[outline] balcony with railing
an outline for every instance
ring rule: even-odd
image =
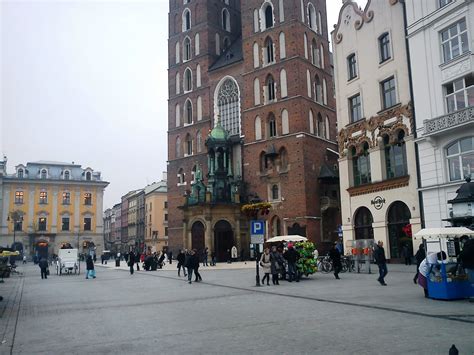
[[[464,109],[449,113],[442,116],[424,121],[424,136],[431,136],[440,134],[451,129],[472,124],[474,123],[474,106],[471,106]]]
[[[320,203],[321,211],[325,211],[332,208],[334,209],[338,209],[339,207],[339,201],[338,199],[325,196],[323,196],[322,198],[321,196]]]

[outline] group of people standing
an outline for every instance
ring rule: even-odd
[[[299,282],[299,277],[296,264],[299,258],[299,253],[294,248],[293,243],[288,243],[286,252],[283,252],[283,248],[277,248],[276,246],[272,246],[272,248],[266,248],[260,258],[259,264],[263,271],[264,275],[261,281],[264,284],[270,285],[270,273],[272,276],[272,281],[273,285],[279,285],[280,276],[281,274],[281,279],[286,279],[287,275],[289,283],[293,281]]]
[[[194,282],[199,282],[203,280],[199,272],[199,268],[200,264],[198,253],[196,249],[191,250],[180,250],[177,257],[177,261],[178,275],[180,278],[181,274],[181,268],[185,277],[188,277],[188,283],[191,284],[192,282],[192,276],[194,272],[195,278]],[[207,259],[206,262],[207,265]]]

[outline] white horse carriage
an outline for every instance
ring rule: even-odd
[[[80,274],[80,269],[78,259],[78,249],[59,249],[58,256],[56,263],[56,267],[57,275],[68,274]]]

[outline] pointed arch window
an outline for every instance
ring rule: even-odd
[[[227,31],[230,32],[231,30],[230,20],[230,16],[229,12],[225,7],[222,11],[222,28]]]
[[[324,124],[322,116],[319,112],[318,114],[317,119],[317,134],[319,137],[323,137],[325,132],[324,131]]]
[[[263,10],[264,19],[263,24],[264,22],[264,26],[263,30],[265,30],[273,27],[274,23],[273,7],[271,3],[270,2],[266,2],[264,5]]]
[[[196,135],[196,147],[197,153],[201,153],[202,151],[202,134],[200,130],[199,129]]]
[[[262,126],[261,119],[258,115],[255,119],[255,140],[261,140],[262,138]]]
[[[316,32],[318,31],[317,22],[317,18],[316,11],[313,4],[312,3],[308,3],[307,7],[308,15],[308,25],[312,30]]]
[[[227,77],[218,89],[217,98],[217,107],[222,127],[228,131],[229,135],[240,135],[240,98],[238,86],[235,80]]]
[[[202,100],[201,96],[198,96],[197,101],[197,120],[200,121],[202,120]]]
[[[331,138],[330,135],[330,125],[329,118],[327,115],[325,118],[325,125],[326,133],[325,137],[326,139],[330,139]]]
[[[280,190],[278,184],[273,184],[271,188],[271,199],[275,201],[280,199]]]
[[[196,33],[195,38],[195,54],[196,56],[200,54],[200,37],[199,33]]]
[[[289,134],[289,115],[287,110],[285,109],[283,109],[282,112],[282,134],[284,135]]]
[[[183,46],[183,60],[185,61],[189,61],[191,58],[191,41],[189,37],[187,37],[184,39]]]
[[[177,65],[180,61],[180,46],[178,41],[175,46],[175,62]]]
[[[180,112],[180,105],[178,104],[176,104],[175,109],[175,126],[178,127],[181,125]]]
[[[316,75],[315,78],[315,82],[314,84],[315,88],[314,87],[315,94],[314,92],[315,101],[319,103],[322,103],[322,87],[320,79],[318,75]]]
[[[274,63],[275,59],[274,52],[274,47],[272,39],[269,37],[268,36],[265,42],[265,64],[269,64]]]
[[[254,102],[255,106],[260,105],[261,101],[260,96],[260,82],[258,78],[255,78],[254,81]]]
[[[268,121],[268,136],[269,138],[276,137],[277,135],[277,124],[275,116],[271,113],[269,116]]]
[[[286,41],[285,34],[284,32],[280,32],[279,37],[279,42],[280,56],[280,60],[286,58]]]
[[[267,78],[266,82],[267,100],[269,102],[274,101],[276,98],[275,82],[273,76],[269,75]]]
[[[287,85],[287,74],[285,69],[282,69],[280,73],[280,78],[281,96],[282,98],[286,98],[288,96]]]
[[[175,146],[175,150],[176,158],[180,158],[181,156],[181,138],[178,136],[176,139]]]
[[[258,68],[259,66],[259,47],[257,42],[256,41],[253,45],[253,52],[254,68]]]
[[[180,94],[180,73],[176,73],[175,80],[175,92],[177,95]]]
[[[193,155],[193,142],[192,138],[190,134],[187,134],[185,140],[185,150],[186,156],[190,156]]]
[[[323,78],[322,83],[322,102],[325,106],[326,105],[328,104],[327,87],[327,83],[325,78]]]
[[[193,111],[192,104],[190,99],[187,99],[185,103],[185,114],[186,124],[192,124],[193,122]]]
[[[309,129],[311,134],[312,134],[316,133],[314,131],[314,117],[313,112],[311,109],[309,112]]]
[[[196,83],[197,87],[201,87],[202,84],[201,79],[201,68],[199,64],[197,64],[196,69]]]
[[[183,22],[182,30],[183,32],[187,31],[191,29],[191,12],[187,7],[183,12],[182,20]]]
[[[190,68],[188,68],[185,70],[184,77],[184,91],[187,92],[191,91],[192,89],[193,84],[192,81],[192,72]]]

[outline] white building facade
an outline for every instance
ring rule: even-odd
[[[443,221],[451,216],[448,201],[456,197],[456,190],[463,184],[466,177],[474,177],[474,1],[468,0],[406,0],[407,26],[411,61],[416,123],[421,182],[420,187],[425,227],[450,226],[449,222]]]
[[[404,245],[411,247],[410,231],[414,233],[421,228],[420,210],[417,193],[417,178],[414,123],[410,90],[403,3],[396,0],[369,0],[364,10],[360,9],[356,2],[345,0],[341,9],[338,22],[332,34],[334,55],[338,129],[340,182],[343,238],[346,252],[354,239],[372,239],[384,241],[387,257],[393,259],[402,258],[401,252]]]

